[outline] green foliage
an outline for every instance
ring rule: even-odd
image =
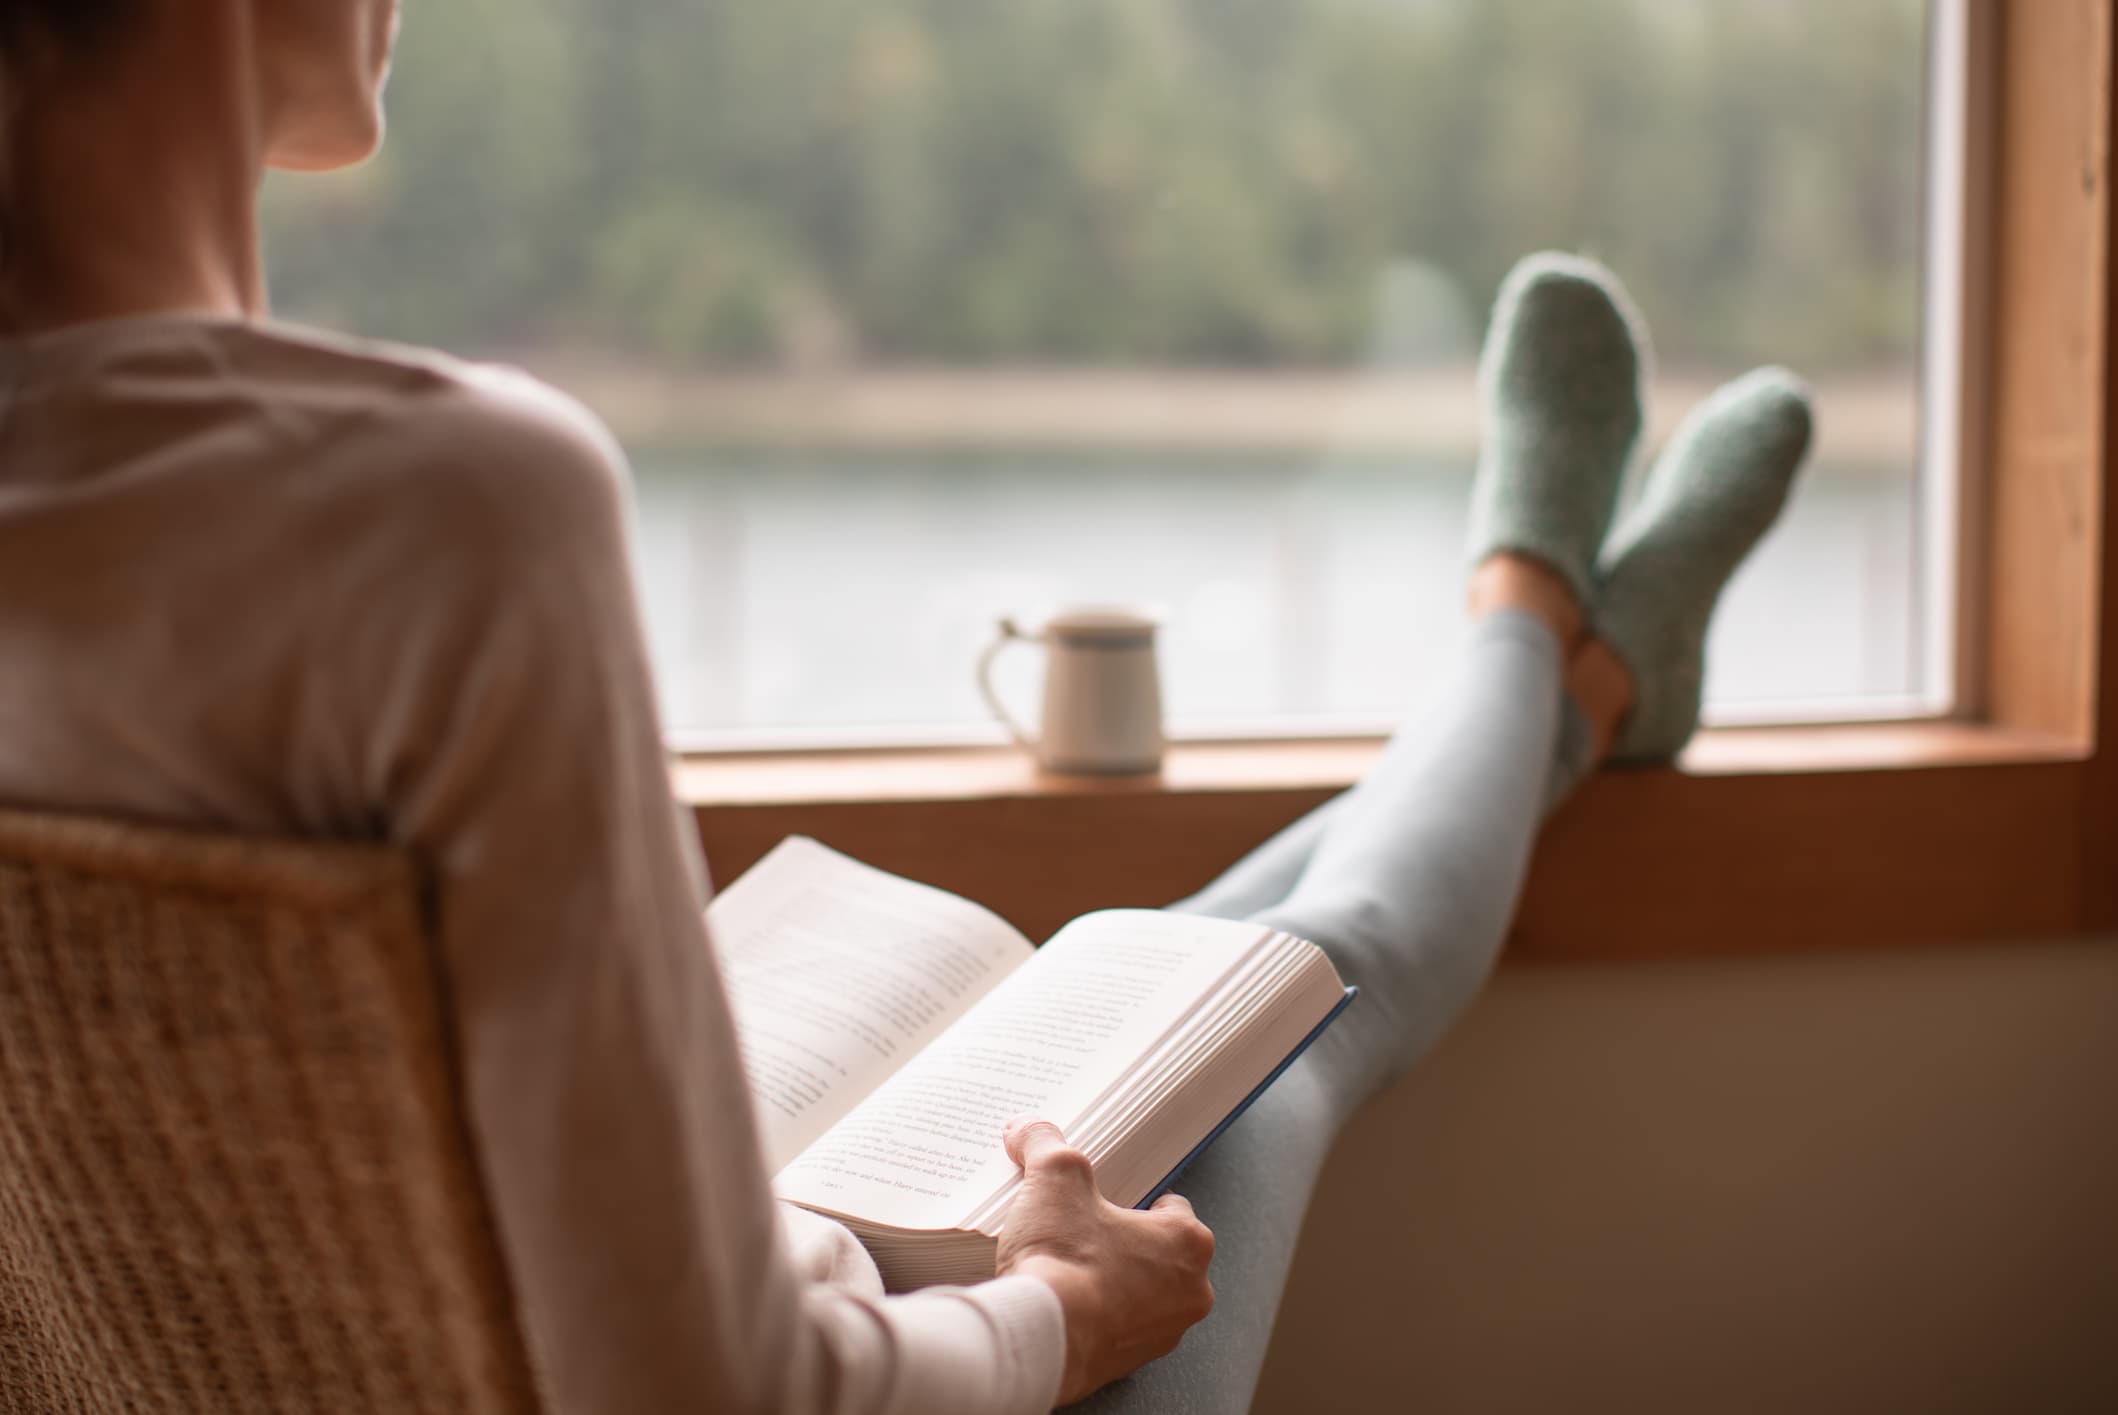
[[[466,349],[588,343],[680,363],[772,364],[831,358],[1311,364],[1355,358],[1369,343],[1385,274],[1395,266],[1442,272],[1475,308],[1521,251],[1552,245],[1587,250],[1618,268],[1645,306],[1668,361],[1709,365],[1780,359],[1817,371],[1906,360],[1916,343],[1922,23],[1921,0],[823,0],[426,0],[409,8],[385,154],[359,176],[276,182],[267,206],[276,293],[290,314]]]

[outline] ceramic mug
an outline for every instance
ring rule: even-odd
[[[1026,624],[1011,616],[999,620],[997,637],[979,658],[977,677],[982,697],[1013,738],[1047,769],[1060,772],[1107,774],[1154,772],[1160,765],[1165,747],[1156,645],[1158,618],[1147,610],[1120,607],[1086,607],[1063,610],[1037,623]],[[1045,648],[1046,664],[1040,733],[1033,737],[1015,719],[994,691],[991,668],[1000,653],[1014,643],[1035,643]]]

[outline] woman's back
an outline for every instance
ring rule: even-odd
[[[0,799],[258,831],[337,836],[385,835],[392,762],[421,750],[420,733],[440,730],[436,705],[415,703],[419,684],[460,675],[457,655],[523,592],[514,572],[564,540],[571,500],[613,498],[613,472],[587,421],[532,381],[398,350],[245,322],[178,316],[104,322],[0,345],[0,682]]]
[[[732,1034],[701,924],[703,873],[673,805],[627,564],[622,462],[592,419],[530,379],[434,357],[235,320],[150,316],[0,343],[7,388],[0,465],[0,802],[269,835],[387,840],[413,849],[425,871],[464,1104],[520,1304],[559,1408],[650,1408],[668,1392],[726,1392],[728,1347],[653,1331],[658,1320],[698,1333],[732,1326],[741,1276],[772,1268],[773,1229]],[[665,1271],[670,1253],[727,1253],[728,1287]],[[698,1193],[705,1168],[726,1170]]]

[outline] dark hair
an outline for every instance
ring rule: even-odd
[[[13,127],[23,102],[42,74],[55,64],[92,54],[115,32],[135,16],[140,0],[0,0],[0,332],[13,325],[9,285],[12,277],[15,215],[11,176]]]
[[[42,45],[59,54],[76,53],[100,40],[137,9],[137,0],[7,0],[0,12],[0,62],[18,63],[31,46]]]
[[[92,55],[136,14],[141,0],[0,0],[0,337],[14,332],[20,324],[15,295],[17,234],[14,183],[14,129],[23,106],[45,74],[54,67]],[[20,370],[11,360],[0,368],[0,462],[6,461],[6,444],[12,431],[12,390]]]

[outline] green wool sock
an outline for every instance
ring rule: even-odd
[[[1595,556],[1610,525],[1623,475],[1642,422],[1640,389],[1647,340],[1617,278],[1592,260],[1555,253],[1538,253],[1520,261],[1501,286],[1479,372],[1485,411],[1484,443],[1472,494],[1469,546],[1472,568],[1499,552],[1521,552],[1546,564],[1565,578],[1585,605],[1591,597]]]
[[[1785,369],[1763,368],[1724,386],[1689,413],[1649,475],[1643,496],[1614,535],[1604,561],[1592,610],[1594,630],[1610,644],[1634,675],[1634,705],[1612,753],[1614,759],[1645,761],[1673,758],[1697,728],[1702,694],[1706,633],[1715,604],[1725,585],[1780,513],[1810,441],[1813,418],[1804,384]]]

